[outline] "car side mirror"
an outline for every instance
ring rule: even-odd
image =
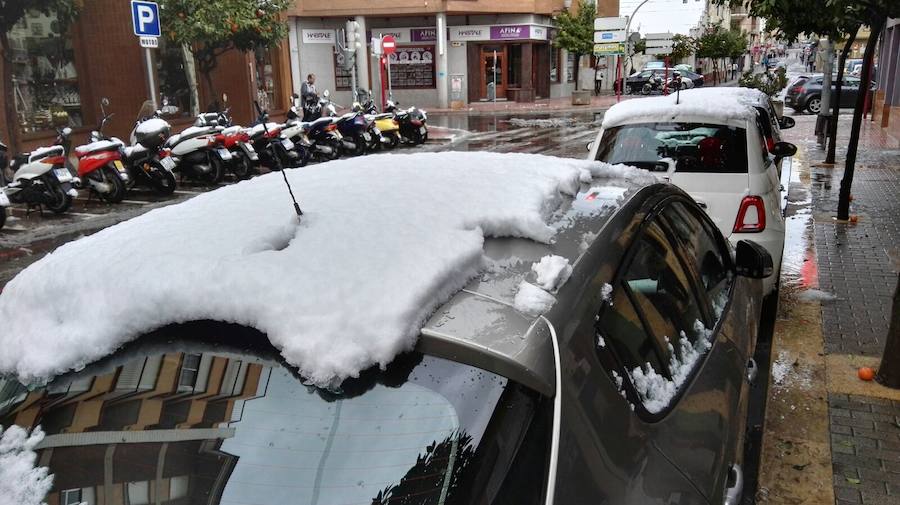
[[[778,158],[792,157],[797,151],[797,147],[793,144],[786,142],[778,142],[773,145],[772,153]]]
[[[769,252],[763,247],[755,242],[748,240],[740,240],[736,246],[735,261],[737,274],[744,277],[761,279],[766,278],[772,275],[774,271],[773,261]]]
[[[594,141],[591,141],[586,144],[586,149],[588,152],[592,151],[592,150],[594,146]]]
[[[783,116],[777,120],[781,129],[788,129],[794,127],[796,123],[792,117],[787,116]]]

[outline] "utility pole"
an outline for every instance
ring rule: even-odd
[[[830,104],[831,98],[833,65],[834,53],[834,45],[832,40],[828,38],[825,45],[823,72],[823,81],[820,108],[815,127],[815,131],[818,143],[824,145],[827,134],[829,130],[829,121],[832,121]]]

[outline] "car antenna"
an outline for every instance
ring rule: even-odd
[[[275,162],[279,171],[281,172],[293,203],[294,208],[299,220],[302,220],[303,213],[296,199],[285,173],[280,156],[274,155]],[[254,104],[261,122],[263,126],[264,132],[268,135],[267,121],[268,117],[268,112],[262,110],[257,100],[254,100]]]

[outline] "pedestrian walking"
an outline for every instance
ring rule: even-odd
[[[307,75],[307,80],[302,83],[300,93],[303,106],[303,121],[307,121],[311,120],[310,114],[314,104],[318,101],[318,97],[315,85],[316,76],[312,73]]]
[[[598,61],[595,67],[594,88],[594,92],[595,96],[599,96],[601,92],[602,86],[603,72]]]

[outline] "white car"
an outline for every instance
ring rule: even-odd
[[[709,88],[684,91],[679,94],[625,101],[610,108],[606,113],[596,140],[589,145],[589,159],[635,166],[656,172],[691,195],[732,243],[749,238],[766,248],[773,258],[775,273],[779,272],[784,243],[785,224],[782,201],[782,186],[778,169],[781,159],[793,156],[797,147],[785,142],[773,142],[766,133],[768,118],[763,118],[759,110],[760,99],[753,90]],[[767,295],[776,289],[778,275],[766,278],[765,286]]]

